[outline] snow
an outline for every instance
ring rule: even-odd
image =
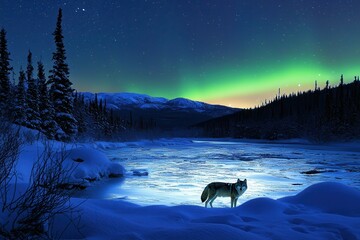
[[[65,158],[64,165],[69,169],[74,169],[72,172],[70,182],[81,184],[87,186],[89,182],[99,180],[104,177],[121,177],[125,174],[125,170],[120,164],[111,162],[104,154],[96,150],[89,148],[82,147],[72,149],[65,152],[66,160]]]
[[[345,186],[339,183],[333,182],[326,182],[322,183],[315,184],[309,187],[295,196],[282,198],[281,201],[294,204],[302,204],[308,207],[314,208],[320,211],[330,213],[347,216],[351,216],[355,217],[360,216],[360,192]]]
[[[204,108],[205,103],[194,101],[188,100],[190,99],[180,98],[174,98],[176,99],[169,100],[168,103],[171,106],[173,106],[181,108],[190,108],[199,109]]]
[[[257,198],[249,201],[236,208],[226,208],[208,209],[196,206],[184,205],[171,207],[156,205],[144,207],[118,200],[98,200],[91,199],[80,205],[83,214],[81,220],[81,235],[74,230],[69,229],[62,237],[67,238],[83,237],[87,239],[152,239],[156,240],[169,239],[288,239],[356,239],[360,237],[359,190],[337,183],[325,182],[310,186],[295,196],[276,200],[268,198]],[[329,196],[335,197],[336,201],[332,204]],[[345,211],[341,209],[348,209],[353,211]],[[336,194],[341,194],[334,196],[334,189]]]
[[[207,104],[203,102],[195,101],[183,98],[168,99],[160,97],[152,97],[146,94],[128,93],[124,93],[97,93],[98,100],[102,99],[103,101],[106,100],[107,106],[116,109],[131,108],[152,109],[159,110],[163,109],[182,110],[193,110],[198,112],[202,112],[208,110],[216,110],[228,111],[228,114],[235,112],[237,110],[223,106]],[[83,92],[86,101],[95,99],[95,95],[93,93]]]
[[[103,178],[116,177],[121,177],[125,175],[125,170],[123,166],[118,163],[110,161],[103,153],[88,146],[84,147],[75,147],[71,145],[65,145],[61,143],[53,141],[51,147],[59,159],[64,159],[63,163],[63,167],[71,172],[70,178],[68,180],[68,184],[78,184],[84,186],[90,186],[89,183]],[[18,181],[25,183],[29,181],[32,166],[35,162],[40,154],[44,151],[45,147],[43,143],[35,140],[34,144],[24,146],[21,152],[19,161],[16,167],[17,167]],[[65,152],[60,153],[61,149]]]
[[[349,164],[354,168],[359,167],[359,151],[349,152],[342,152],[338,149],[329,150],[326,146],[307,146],[302,148],[298,145],[285,146],[277,144],[273,145],[234,142],[228,141],[223,144],[212,141],[194,141],[190,139],[162,139],[154,141],[147,141],[112,143],[101,142],[71,145],[63,145],[54,141],[52,147],[55,152],[65,148],[66,156],[66,164],[79,164],[73,176],[76,181],[83,181],[87,178],[101,179],[98,183],[110,181],[105,177],[112,173],[125,174],[125,182],[137,179],[137,185],[132,189],[126,189],[130,193],[142,188],[148,189],[145,183],[156,174],[149,168],[143,168],[144,161],[151,161],[161,169],[166,170],[171,158],[175,162],[180,160],[175,157],[185,153],[193,155],[179,156],[188,159],[180,164],[183,170],[180,174],[186,179],[194,166],[198,166],[200,172],[204,170],[203,166],[197,157],[213,157],[209,162],[218,162],[221,164],[212,166],[213,173],[221,172],[232,164],[245,164],[243,168],[235,171],[248,178],[249,190],[239,199],[240,205],[235,208],[229,208],[229,198],[225,205],[217,204],[218,198],[214,203],[214,208],[206,208],[192,204],[175,204],[168,206],[162,205],[162,197],[169,201],[180,196],[184,201],[191,196],[183,193],[177,194],[169,189],[165,190],[166,194],[153,195],[157,204],[137,204],[137,199],[119,198],[107,199],[91,198],[84,201],[84,197],[73,197],[70,202],[78,207],[81,217],[69,224],[69,218],[75,216],[59,215],[53,225],[52,236],[57,239],[148,239],[152,240],[175,239],[196,239],[200,240],[225,239],[360,239],[360,193],[359,186],[349,180],[345,180],[345,176],[358,176],[356,172],[339,172],[333,179],[331,173],[322,179],[299,174],[302,169],[295,170],[299,175],[290,174],[288,183],[302,181],[297,176],[303,176],[306,180],[293,191],[277,189],[277,194],[281,192],[282,198],[271,196],[271,187],[277,185],[281,181],[270,181],[268,189],[264,188],[262,184],[268,182],[269,176],[257,178],[259,174],[277,175],[285,171],[292,172],[291,167],[310,165],[323,161],[333,161],[328,166],[337,167]],[[44,145],[38,140],[23,147],[17,167],[23,183],[28,181],[32,163],[36,158],[37,153],[44,149]],[[179,189],[195,192],[199,205],[201,191],[190,190],[177,179],[158,179],[164,183],[168,181]],[[134,168],[128,168],[126,173],[118,158],[112,158],[116,152],[124,152],[123,157],[136,163]],[[196,183],[198,176],[192,176],[191,181],[201,190],[209,180],[220,176],[214,175],[200,178],[200,183]],[[259,197],[255,195],[257,188],[266,193]],[[256,172],[250,176],[251,171],[261,171],[269,167],[269,173]],[[298,156],[300,152],[304,160],[285,157]],[[297,161],[302,164],[293,166],[288,163]],[[137,170],[141,176],[131,176]],[[217,159],[224,158],[234,158],[224,161]],[[251,161],[243,161],[242,158],[251,158]],[[266,163],[271,161],[275,166]],[[263,164],[265,168],[257,168]],[[89,183],[90,188],[95,183]],[[287,165],[287,169],[281,168]],[[251,169],[248,173],[245,169]],[[252,151],[251,155],[247,150]],[[331,179],[335,181],[325,181]]]
[[[133,105],[137,106],[141,106],[147,104],[157,105],[155,104],[161,105],[169,101],[165,98],[159,97],[152,97],[148,95],[144,94],[126,93],[99,93],[97,94],[98,100],[102,99],[107,101],[107,106],[115,108],[121,108],[121,106]],[[93,93],[85,92],[84,95],[85,99],[89,99],[94,100],[95,96]]]

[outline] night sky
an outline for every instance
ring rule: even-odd
[[[285,0],[209,0],[187,1],[183,0],[153,1],[149,0],[119,1],[110,0],[68,1],[42,0],[0,0],[0,26],[7,30],[8,45],[17,79],[20,66],[25,67],[27,51],[31,49],[35,61],[42,59],[48,71],[52,65],[51,58],[54,47],[52,34],[55,28],[57,12],[60,6],[63,10],[63,27],[71,80],[78,91],[105,92],[134,92],[169,98],[182,97],[214,103],[239,107],[251,107],[259,104],[265,99],[273,98],[279,89],[285,93],[313,88],[316,79],[323,88],[327,79],[332,84],[337,84],[342,73],[345,77],[345,82],[353,81],[354,75],[360,75],[360,1],[356,0]]]

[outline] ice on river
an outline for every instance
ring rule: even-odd
[[[144,141],[124,143],[97,143],[96,147],[104,152],[110,160],[121,163],[125,168],[127,172],[125,179],[114,179],[98,183],[93,187],[86,190],[81,194],[89,197],[123,199],[141,205],[177,205],[181,204],[202,205],[200,198],[203,189],[208,183],[216,181],[229,182],[235,182],[238,178],[242,180],[246,177],[248,184],[248,191],[240,197],[238,204],[257,197],[268,197],[274,199],[297,193],[312,184],[325,181],[333,181],[360,188],[360,144],[316,145],[292,142],[275,143],[250,141],[218,140],[163,139],[154,141]],[[217,198],[214,203],[214,207],[230,206],[230,198]]]

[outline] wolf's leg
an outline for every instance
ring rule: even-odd
[[[231,197],[231,208],[233,208],[234,204],[234,199],[235,198]]]
[[[217,197],[217,195],[214,195],[210,201],[210,205],[212,209],[213,208],[212,204]]]
[[[234,201],[235,204],[234,205],[235,208],[237,206],[237,202],[238,198],[235,198]]]
[[[211,202],[209,201],[211,201],[213,196],[209,190],[207,201],[206,199],[205,203],[205,207],[207,208],[207,204],[210,203],[211,208],[212,207]]]

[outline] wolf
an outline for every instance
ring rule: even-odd
[[[201,201],[206,203],[205,204],[205,208],[206,207],[209,202],[212,209],[212,204],[215,199],[219,196],[220,197],[231,197],[231,208],[236,206],[238,198],[247,190],[247,180],[242,181],[238,178],[236,183],[234,183],[212,182],[206,186],[201,195]]]

